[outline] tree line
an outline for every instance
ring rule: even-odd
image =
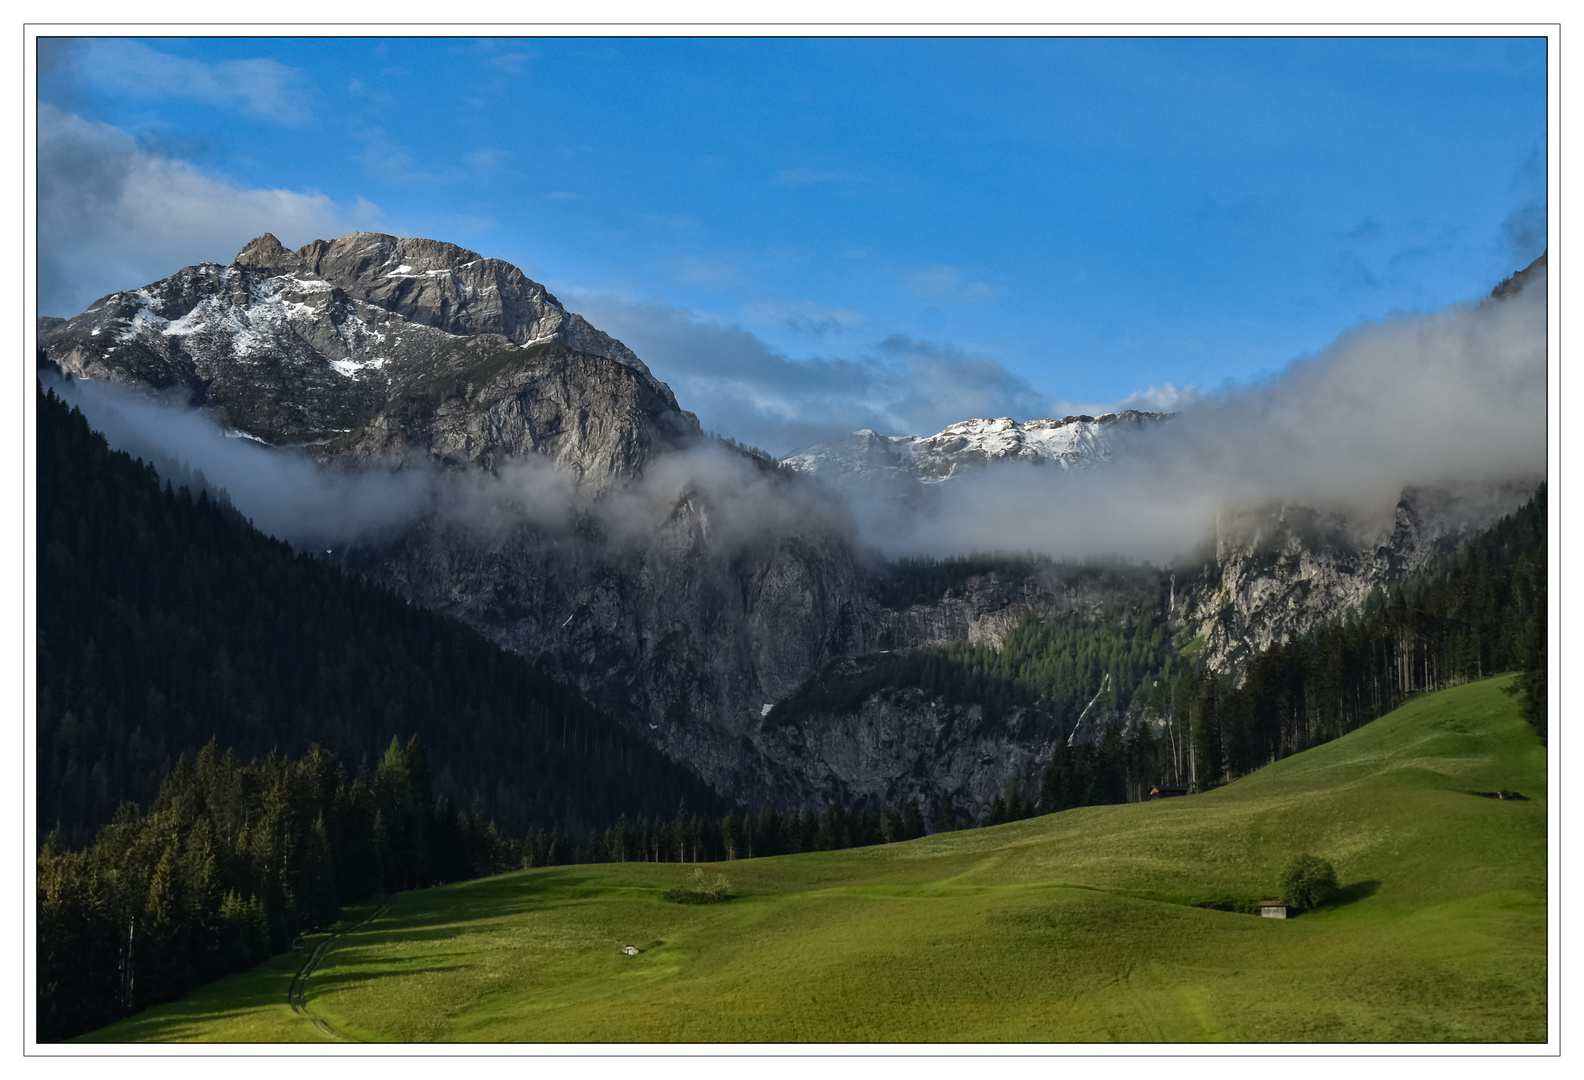
[[[1547,518],[1544,483],[1522,507],[1459,546],[1452,554],[1419,568],[1367,617],[1350,619],[1266,648],[1246,665],[1242,682],[1202,677],[1190,707],[1192,757],[1187,782],[1196,787],[1212,787],[1269,763],[1340,736],[1401,705],[1408,698],[1504,672],[1518,672],[1513,688],[1520,696],[1520,712],[1545,740],[1545,701]]]
[[[87,848],[67,850],[52,833],[37,859],[38,1039],[50,1042],[96,1028],[286,950],[298,935],[330,925],[342,904],[386,892],[438,884],[516,868],[524,863],[525,845],[505,837],[473,807],[460,810],[450,797],[436,790],[428,753],[416,737],[404,746],[394,739],[377,767],[363,766],[350,776],[333,754],[315,745],[296,761],[277,754],[245,764],[212,742],[194,755],[181,757],[147,810],[126,802]]]

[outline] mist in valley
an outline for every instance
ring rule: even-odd
[[[1162,562],[1196,547],[1213,532],[1218,516],[1283,504],[1309,506],[1339,517],[1361,538],[1390,529],[1397,500],[1406,488],[1434,489],[1474,518],[1506,511],[1514,490],[1527,494],[1546,472],[1546,294],[1543,274],[1513,299],[1454,306],[1431,314],[1403,315],[1353,329],[1317,356],[1296,360],[1271,381],[1197,399],[1166,422],[1132,433],[1109,463],[1066,471],[1050,465],[994,464],[979,475],[942,482],[907,509],[879,497],[854,501],[866,536],[890,553],[940,556],[974,550],[1030,551],[1066,559],[1105,556]],[[1496,504],[1481,505],[1486,492]]]
[[[641,547],[685,496],[706,509],[711,542],[730,548],[762,538],[812,530],[840,535],[891,557],[992,551],[1037,553],[1065,561],[1098,557],[1164,563],[1205,543],[1220,515],[1282,503],[1311,506],[1340,518],[1361,537],[1389,529],[1397,499],[1408,486],[1462,494],[1468,514],[1482,517],[1511,507],[1477,505],[1481,491],[1500,501],[1544,476],[1546,464],[1546,297],[1543,275],[1515,297],[1390,318],[1353,329],[1319,355],[1294,361],[1274,379],[1190,401],[1170,420],[1129,434],[1112,460],[1082,469],[1005,462],[935,485],[888,479],[838,495],[832,488],[705,439],[696,449],[662,455],[648,464],[640,481],[588,498],[571,475],[536,457],[515,458],[488,473],[416,460],[395,468],[348,468],[321,464],[303,449],[268,447],[223,427],[222,418],[108,383],[51,380],[116,447],[153,462],[167,475],[197,469],[263,531],[321,551],[397,532],[432,514],[486,535],[525,526],[547,534],[563,534],[579,521],[593,522],[608,541]]]

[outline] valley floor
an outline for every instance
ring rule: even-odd
[[[690,907],[662,900],[693,868],[639,863],[547,868],[400,895],[386,913],[332,943],[306,985],[306,1015],[288,1005],[288,993],[307,953],[284,956],[83,1038],[91,1041],[852,1042],[1544,1042],[1547,1035],[1546,756],[1498,678],[1421,698],[1358,731],[1209,793],[1161,802],[1080,809],[1006,825],[873,848],[724,863],[734,900]],[[1286,922],[1199,907],[1206,900],[1275,896],[1282,865],[1306,850],[1333,862],[1344,888],[1334,904]],[[376,911],[373,905],[345,912],[344,930]],[[1502,788],[1524,795],[1514,802],[1479,796]]]

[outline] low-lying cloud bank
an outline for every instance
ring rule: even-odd
[[[1082,470],[1004,464],[919,490],[919,499],[897,499],[895,481],[853,494],[849,510],[819,483],[785,483],[747,459],[713,445],[653,462],[642,483],[593,503],[548,462],[530,458],[509,463],[494,474],[425,467],[359,472],[323,468],[302,452],[269,448],[222,433],[211,418],[101,383],[76,383],[65,389],[114,444],[167,470],[176,462],[199,467],[262,529],[302,546],[331,550],[434,514],[484,532],[529,524],[555,533],[589,512],[610,538],[642,546],[685,491],[702,491],[711,507],[710,528],[725,545],[816,527],[850,532],[891,555],[1033,550],[1059,558],[1110,556],[1163,562],[1198,547],[1223,511],[1285,501],[1339,512],[1362,531],[1388,528],[1401,490],[1415,486],[1471,491],[1540,480],[1546,471],[1546,314],[1543,276],[1515,298],[1384,320],[1350,331],[1319,356],[1294,362],[1278,379],[1221,396],[1186,395],[1176,418],[1138,433],[1112,461]],[[1003,410],[973,408],[961,401],[944,422]],[[874,387],[873,375],[856,366],[847,374],[856,390]],[[921,391],[919,412],[951,407]],[[722,383],[730,384],[727,359],[705,359],[699,372],[718,362]],[[915,350],[909,361],[922,370],[939,358]],[[791,361],[765,359],[766,371]]]
[[[1167,423],[1145,432],[1111,463],[1072,472],[1025,466],[992,467],[982,476],[943,484],[920,512],[902,516],[876,501],[858,500],[866,534],[892,552],[947,554],[978,549],[1031,550],[1067,558],[1107,554],[1161,562],[1202,542],[1223,510],[1285,501],[1340,512],[1364,531],[1389,526],[1396,499],[1406,486],[1468,491],[1507,482],[1538,483],[1546,471],[1546,295],[1543,275],[1515,298],[1453,307],[1428,315],[1404,315],[1354,329],[1317,357],[1294,362],[1276,380],[1218,397],[1200,397]]]
[[[214,416],[107,382],[67,380],[45,373],[43,383],[78,407],[113,447],[149,462],[171,483],[220,492],[256,527],[301,549],[331,554],[355,543],[378,542],[427,518],[465,529],[488,542],[527,525],[547,536],[565,538],[584,520],[619,549],[640,550],[653,542],[657,528],[687,494],[699,495],[709,538],[727,552],[759,539],[811,529],[853,536],[855,526],[845,506],[818,486],[786,477],[713,440],[656,459],[637,483],[592,500],[566,472],[547,460],[529,456],[503,462],[491,473],[411,462],[399,469],[326,467],[300,449],[271,447],[221,427]]]

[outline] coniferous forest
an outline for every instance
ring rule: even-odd
[[[152,467],[110,450],[77,409],[41,390],[38,400],[38,779],[40,836],[57,829],[61,845],[82,846],[127,800],[147,806],[178,758],[214,741],[246,760],[273,752],[299,757],[317,743],[354,768],[365,755],[378,755],[393,736],[417,735],[431,751],[438,786],[466,807],[477,801],[505,828],[602,826],[622,813],[669,814],[682,802],[715,814],[728,806],[696,775],[632,736],[573,691],[469,629],[259,533],[228,505],[161,482]]]

